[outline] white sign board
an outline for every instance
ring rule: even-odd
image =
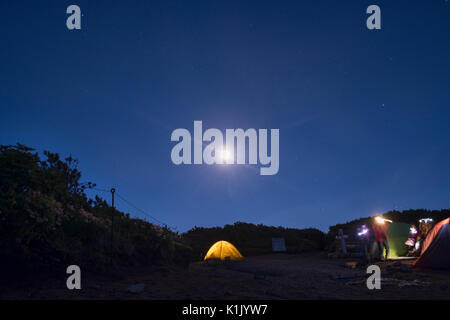
[[[272,248],[273,252],[285,252],[286,250],[285,239],[283,238],[272,238]]]

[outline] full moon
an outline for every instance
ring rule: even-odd
[[[223,148],[217,151],[217,157],[220,162],[221,163],[225,164],[229,164],[233,162],[233,153],[225,148]]]

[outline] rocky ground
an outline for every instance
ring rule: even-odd
[[[412,261],[393,261],[378,264],[382,269],[381,290],[368,290],[366,284],[366,268],[349,259],[329,259],[325,253],[308,253],[306,254],[277,254],[253,257],[248,257],[241,261],[218,264],[200,263],[191,263],[188,269],[160,267],[149,269],[136,268],[122,270],[114,275],[82,274],[82,290],[66,290],[66,275],[63,271],[61,276],[43,282],[40,278],[15,283],[7,288],[0,288],[0,299],[450,299],[450,271],[422,271],[410,268]]]

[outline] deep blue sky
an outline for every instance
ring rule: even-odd
[[[46,149],[79,158],[83,179],[96,182],[99,188],[116,187],[121,195],[169,225],[183,231],[195,226],[214,226],[241,221],[303,228],[312,226],[326,231],[329,225],[393,209],[424,208],[437,209],[450,207],[450,2],[443,0],[421,1],[228,1],[4,1],[0,5],[0,144],[22,143],[41,150]],[[170,159],[170,132],[179,127],[192,130],[193,120],[203,120],[204,128],[280,128],[280,170],[277,176],[260,176],[258,170],[244,166],[175,166]],[[71,4],[80,5],[83,14],[81,31],[66,30],[66,7]],[[381,6],[382,30],[370,31],[365,27],[366,9],[371,3]],[[144,217],[119,200],[118,207],[138,216]]]

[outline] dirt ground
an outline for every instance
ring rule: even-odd
[[[13,287],[0,289],[0,299],[213,299],[392,299],[450,299],[450,271],[429,271],[410,269],[411,261],[392,261],[385,263],[378,263],[382,269],[381,290],[369,290],[366,285],[367,274],[364,265],[352,269],[345,264],[356,259],[328,259],[325,253],[308,253],[306,254],[276,254],[245,258],[244,260],[217,265],[202,263],[191,263],[189,269],[169,268],[162,267],[151,269],[128,269],[123,271],[121,276],[82,274],[82,290],[67,290],[66,285],[66,273],[62,274],[60,279],[53,279],[44,283],[32,282],[16,283]],[[137,293],[128,292],[127,287],[136,284],[145,284],[144,289]]]

